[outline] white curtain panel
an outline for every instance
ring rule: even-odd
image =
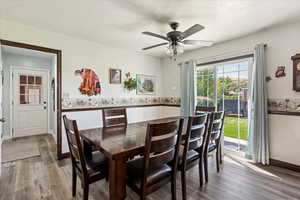
[[[194,115],[195,111],[196,103],[195,96],[196,98],[196,81],[195,72],[196,68],[194,60],[182,63],[179,64],[181,76],[180,82],[181,88],[181,115],[183,116],[187,116]]]
[[[248,147],[246,156],[252,160],[257,163],[261,163],[265,165],[269,165],[269,138],[268,125],[267,102],[267,90],[265,77],[266,75],[265,44],[259,44],[255,46],[254,53],[254,60],[253,67],[251,73],[250,91],[249,112],[249,132]]]

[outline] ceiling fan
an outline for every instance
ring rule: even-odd
[[[168,42],[165,42],[161,43],[147,47],[146,47],[141,50],[146,50],[165,45],[168,45],[166,54],[167,53],[171,58],[177,59],[176,58],[177,55],[184,52],[183,45],[195,45],[206,46],[210,46],[214,43],[212,41],[196,40],[187,40],[188,37],[204,29],[204,26],[197,24],[194,25],[189,28],[183,32],[177,30],[178,26],[179,28],[179,23],[175,22],[172,22],[168,25],[174,30],[167,33],[166,36],[160,35],[155,33],[149,32],[148,31],[142,32],[143,34],[159,38],[164,40]]]

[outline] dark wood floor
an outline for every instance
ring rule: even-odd
[[[275,167],[267,167],[257,166],[227,157],[225,157],[224,165],[220,173],[216,173],[214,162],[210,161],[210,166],[209,183],[202,188],[199,187],[198,175],[198,171],[197,167],[189,171],[187,177],[188,188],[187,189],[188,199],[193,200],[199,199],[208,200],[276,200],[300,199],[300,174],[287,170]],[[38,200],[42,199],[61,200],[72,199],[71,194],[71,173],[70,162],[68,159],[60,162],[56,162],[54,139],[50,136],[39,136],[35,138],[39,145],[41,156],[3,164],[2,167],[2,175],[0,181],[0,200]],[[108,184],[104,180],[90,186],[90,200],[103,199],[108,199]],[[153,200],[162,199],[166,200],[171,199],[170,190],[170,186],[168,185],[148,197]],[[137,195],[127,188],[127,199],[138,199]],[[82,192],[78,181],[78,187],[77,199],[81,199]],[[178,199],[181,199],[180,180],[178,176]]]

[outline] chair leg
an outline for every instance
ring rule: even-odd
[[[185,170],[184,170],[182,171],[181,172],[181,176],[182,190],[182,199],[185,200],[186,200],[186,181]]]
[[[176,178],[173,174],[172,176],[171,185],[172,199],[172,200],[176,200],[177,199],[176,186]]]
[[[219,164],[220,166],[219,155],[219,147],[217,147],[216,152],[216,167],[218,173],[219,171],[220,167]]]
[[[85,185],[83,189],[83,200],[88,200],[89,192],[89,184],[84,183],[86,184]]]
[[[139,194],[140,198],[140,200],[146,200],[146,193],[144,189],[146,188],[142,187],[138,194]]]
[[[77,180],[77,175],[75,170],[73,167],[72,174],[72,196],[75,197],[76,196],[76,192]]]
[[[204,160],[203,164],[204,163],[203,167],[204,166],[205,177],[205,181],[208,182],[208,155],[206,155],[208,154],[204,155],[204,159],[203,162]]]
[[[199,167],[198,165],[199,171],[199,175],[200,187],[204,186],[203,185],[203,157],[201,156],[199,160]]]

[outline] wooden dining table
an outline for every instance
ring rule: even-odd
[[[173,117],[171,118],[167,118],[155,120],[141,122],[129,124],[126,126],[122,126],[106,128],[97,128],[85,130],[81,130],[80,134],[84,142],[84,151],[86,156],[89,156],[91,154],[93,146],[106,155],[109,161],[109,196],[110,200],[121,200],[125,199],[126,193],[126,162],[131,158],[138,155],[142,155],[144,151],[146,131],[148,123],[156,123],[165,122],[178,119],[183,117]],[[184,117],[184,127],[186,128],[187,121]],[[185,128],[184,129],[183,133],[185,133]]]

